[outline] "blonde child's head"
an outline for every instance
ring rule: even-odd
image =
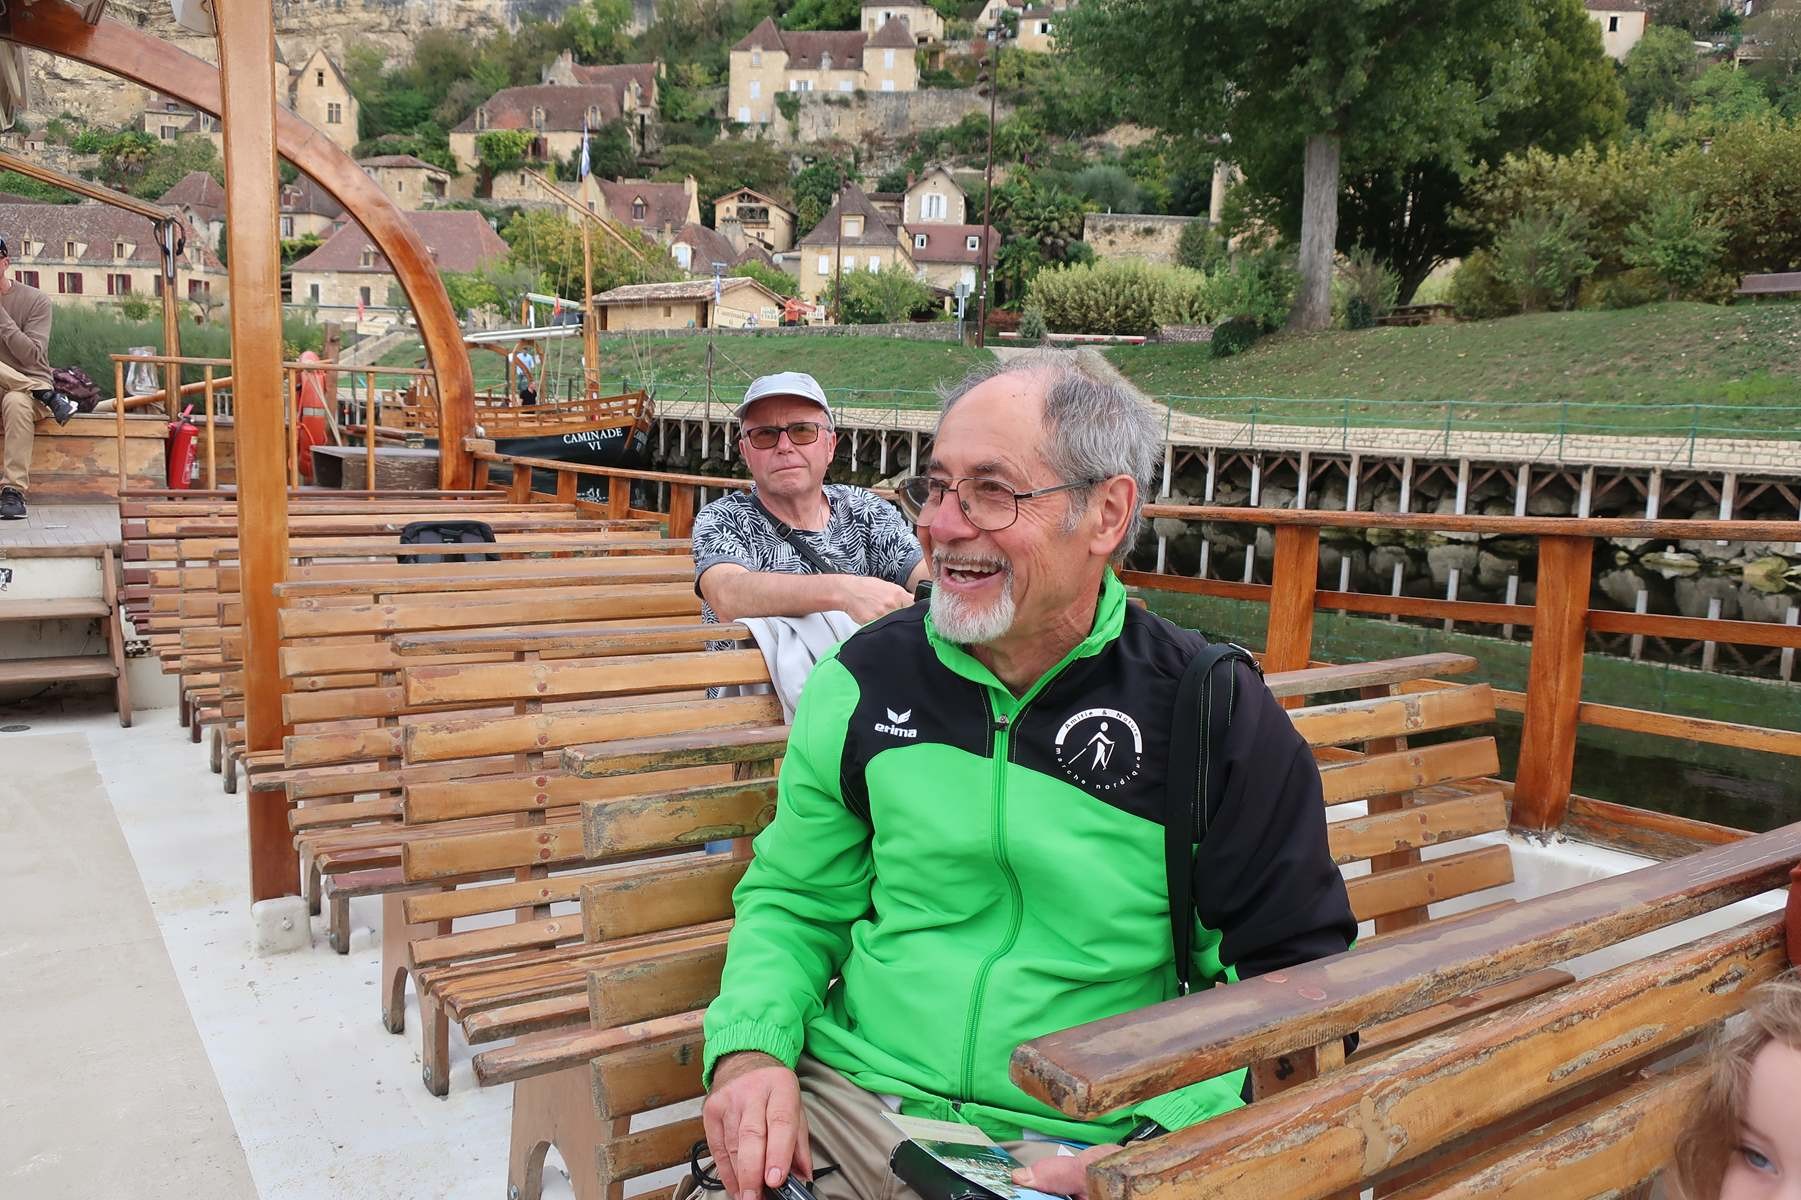
[[[1752,990],[1741,1027],[1717,1043],[1709,1075],[1688,1127],[1677,1141],[1672,1172],[1679,1193],[1687,1200],[1748,1200],[1752,1198],[1801,1196],[1801,974],[1793,970]]]

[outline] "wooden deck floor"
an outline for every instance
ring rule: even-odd
[[[117,550],[121,539],[119,512],[115,504],[33,503],[28,503],[27,517],[22,521],[0,521],[0,556],[10,553],[53,552],[62,548],[108,545]]]

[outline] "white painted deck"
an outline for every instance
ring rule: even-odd
[[[388,1035],[380,1024],[376,985],[379,947],[368,931],[375,908],[354,910],[359,924],[348,958],[331,953],[316,920],[314,949],[262,960],[251,956],[242,802],[225,794],[168,710],[145,711],[134,729],[120,729],[111,711],[40,713],[0,706],[0,725],[29,725],[0,737],[0,1030],[0,1195],[21,1200],[287,1199],[498,1200],[504,1193],[512,1089],[476,1089],[466,1047],[454,1046],[452,1095],[439,1101],[420,1084],[415,1012],[405,1036]],[[553,1151],[545,1195],[569,1197]]]

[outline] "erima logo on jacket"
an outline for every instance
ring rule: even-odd
[[[899,712],[887,707],[885,711],[888,718],[888,723],[876,722],[873,727],[876,732],[883,733],[905,739],[914,739],[918,737],[919,730],[904,727],[913,714],[911,709]]]

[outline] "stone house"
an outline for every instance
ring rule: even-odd
[[[731,49],[727,116],[743,125],[767,125],[776,111],[776,97],[784,93],[826,93],[852,95],[858,92],[909,92],[917,90],[918,74],[912,35],[903,23],[891,20],[872,35],[862,30],[784,32],[768,17]]]
[[[290,269],[290,303],[316,305],[322,316],[354,317],[360,303],[367,318],[392,325],[403,313],[389,305],[390,289],[399,287],[386,259],[360,226],[347,221],[314,251],[295,262]],[[509,252],[506,244],[479,213],[467,210],[422,210],[406,214],[440,272],[470,273],[504,259]]]
[[[348,153],[360,141],[359,124],[360,106],[350,90],[347,79],[334,61],[322,49],[314,51],[300,66],[291,68],[286,83],[286,107],[322,131],[333,142]]]
[[[992,227],[962,224],[929,223],[906,227],[916,274],[920,281],[953,294],[960,285],[964,287],[966,295],[974,296],[981,272],[991,265],[991,255],[997,239]]]
[[[446,197],[451,177],[449,172],[411,155],[400,154],[379,156],[357,160],[358,164],[396,205],[402,209],[415,210],[428,207],[443,201]]]
[[[698,222],[690,222],[678,230],[669,246],[670,254],[681,268],[693,276],[710,279],[713,275],[713,263],[720,263],[726,271],[735,264],[740,250],[719,232]]]
[[[1055,22],[1061,10],[1048,6],[1036,6],[1019,12],[1017,37],[1014,43],[1019,49],[1034,53],[1052,53],[1055,49]]]
[[[160,253],[150,220],[110,205],[88,202],[68,205],[27,202],[0,203],[0,227],[6,230],[12,257],[14,279],[44,291],[55,305],[116,303],[135,296],[157,301],[162,294]],[[203,313],[215,300],[224,300],[227,276],[222,263],[200,236],[184,229],[185,246],[178,257],[178,285],[184,298],[193,300]]]
[[[636,150],[642,150],[644,124],[654,116],[654,79],[648,96],[635,74],[596,84],[546,84],[506,88],[492,95],[448,134],[449,146],[461,170],[473,170],[478,166],[477,141],[482,132],[502,130],[525,130],[533,135],[526,157],[539,162],[565,161],[581,147],[584,126],[591,136],[609,123],[625,120]]]
[[[659,81],[665,70],[660,59],[645,63],[589,66],[575,63],[571,52],[565,50],[541,75],[543,83],[566,86],[609,87],[618,91],[620,111],[632,122],[633,145],[643,152],[653,138],[651,124],[656,118],[659,102]]]
[[[735,222],[745,241],[757,243],[772,252],[786,251],[794,246],[796,214],[793,210],[768,196],[747,188],[742,188],[714,199],[715,228],[727,233],[728,223]],[[741,250],[744,242],[736,242]]]
[[[964,16],[971,21],[978,32],[985,33],[999,26],[1002,22],[1002,15],[1011,11],[1016,15],[1028,6],[1027,0],[982,0],[982,3],[966,6],[963,10]]]
[[[284,240],[308,236],[327,237],[337,226],[344,216],[343,207],[310,177],[302,174],[291,184],[282,186],[279,199],[279,236]]]
[[[190,229],[207,247],[216,250],[223,232],[226,206],[223,186],[207,171],[193,171],[186,175],[157,199],[159,205],[176,210]]]
[[[801,255],[798,282],[802,298],[815,303],[829,301],[840,270],[840,253],[843,273],[900,268],[916,274],[916,267],[911,251],[912,240],[903,226],[892,223],[876,209],[862,189],[853,184],[846,187],[818,225],[799,241]]]
[[[278,73],[276,101],[317,128],[348,154],[360,139],[358,128],[360,105],[351,92],[346,77],[332,58],[323,49],[314,51],[298,66],[289,66],[285,78]],[[207,135],[223,153],[223,139],[217,118],[170,97],[154,92],[147,94],[138,125],[145,132],[167,142],[189,134]]]
[[[945,35],[945,23],[941,14],[923,0],[864,0],[861,9],[861,29],[872,37],[891,21],[898,21],[910,31],[916,44],[923,46],[942,42]]]
[[[1646,0],[1584,0],[1590,16],[1600,25],[1605,53],[1616,61],[1623,60],[1644,36],[1649,20]]]
[[[901,223],[909,227],[924,223],[964,224],[967,220],[967,197],[948,170],[937,166],[911,182],[902,196]]]
[[[644,180],[607,180],[591,175],[581,182],[561,185],[563,189],[591,212],[616,223],[633,229],[664,246],[672,245],[678,232],[690,224],[701,223],[697,183],[691,175],[678,182],[660,182]],[[569,213],[571,221],[579,219],[579,214]]]
[[[660,330],[694,328],[735,328],[779,326],[784,299],[754,279],[728,276],[716,284],[711,278],[681,282],[626,285],[593,297],[599,330]]]

